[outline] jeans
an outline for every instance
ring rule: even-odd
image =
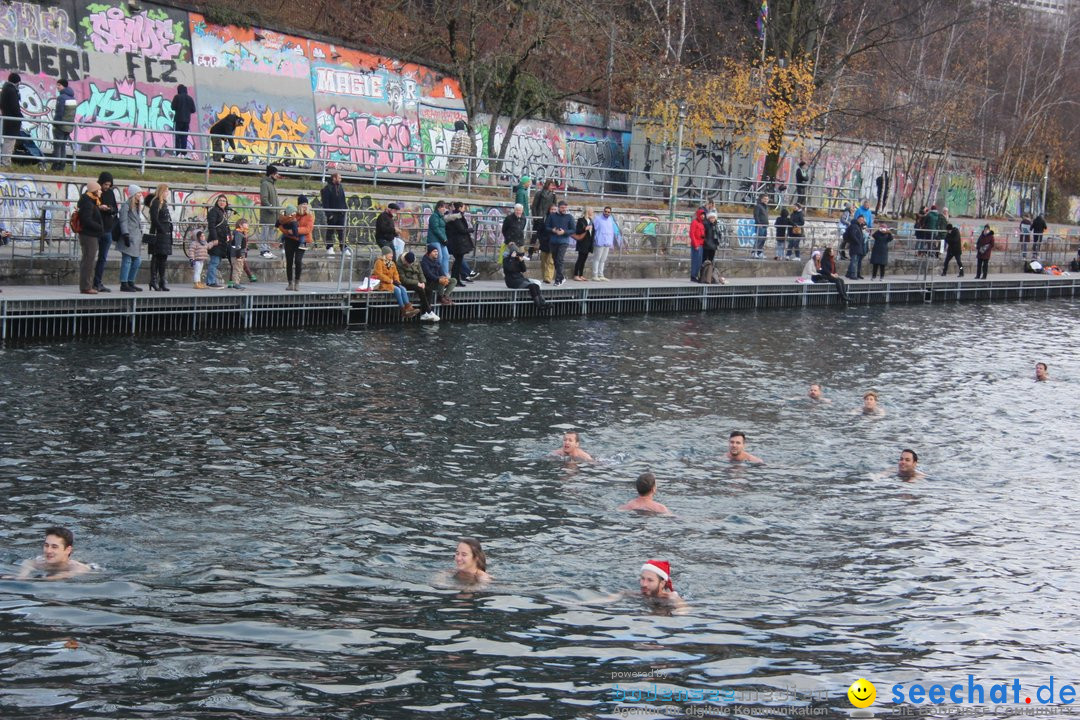
[[[103,287],[103,276],[109,249],[113,242],[111,230],[102,235],[99,239],[97,257],[93,279],[93,287],[96,289]]]
[[[767,229],[759,227],[754,250],[753,257],[763,257],[763,250],[766,244],[767,238]]]
[[[692,246],[690,253],[690,259],[691,263],[690,268],[690,277],[691,281],[697,281],[703,261],[703,257],[704,251],[703,247],[699,248],[693,248]]]
[[[593,278],[603,277],[606,260],[611,248],[610,246],[599,246],[594,248],[593,263]]]
[[[71,133],[63,130],[58,126],[53,126],[53,138],[54,140],[52,154],[53,159],[52,170],[60,170],[64,168],[67,152],[67,147],[71,137]]]
[[[1022,255],[1022,259],[1027,257],[1028,246],[1030,239],[1030,234],[1021,234],[1019,238],[1020,247]]]
[[[394,285],[391,290],[400,308],[401,307],[405,307],[409,303],[408,292],[403,286]]]
[[[264,225],[259,228],[259,239],[258,244],[260,252],[268,251],[271,250],[271,244],[274,240],[277,233],[272,223],[268,225]]]
[[[555,279],[555,283],[561,283],[565,281],[564,270],[565,255],[568,248],[568,244],[551,244],[552,251],[551,256],[554,267]]]
[[[134,284],[143,259],[139,256],[134,256],[123,254],[121,256],[120,281],[123,285],[125,283]]]
[[[951,249],[946,252],[942,274],[943,276],[947,274],[950,262],[955,257],[959,272],[962,276],[964,270],[960,252],[953,252]]]
[[[797,260],[801,260],[800,244],[801,240],[801,236],[793,236],[789,235],[787,240],[786,257],[790,258],[794,256]]]
[[[861,274],[861,266],[864,256],[860,255],[851,254],[849,264],[845,276],[849,279],[857,279]]]
[[[188,145],[188,132],[190,128],[190,122],[174,122],[175,138],[175,149],[179,152],[186,152]]]
[[[210,255],[209,257],[207,269],[207,284],[211,286],[215,286],[219,284],[217,275],[220,262],[222,258],[216,255]]]
[[[450,276],[450,252],[445,244],[439,243],[439,257],[440,267],[442,275]]]

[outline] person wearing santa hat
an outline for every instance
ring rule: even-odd
[[[680,596],[674,590],[671,576],[670,563],[666,561],[650,559],[642,566],[639,579],[640,592],[644,597],[675,605],[683,605],[684,603]]]

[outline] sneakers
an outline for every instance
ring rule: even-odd
[[[263,250],[260,254],[261,257],[267,259],[274,259],[275,255],[269,250]]]
[[[219,283],[216,283],[211,285],[205,286],[211,289],[224,289],[226,286]]]
[[[233,283],[229,285],[232,289],[239,290],[243,290],[247,289],[241,284],[237,283]]]
[[[436,322],[440,322],[440,317],[432,311],[428,311],[430,312],[425,313],[420,316],[420,320],[425,321]]]
[[[194,289],[204,290],[208,288],[209,287],[205,284],[201,282],[197,282],[193,284]]]
[[[605,276],[601,275],[594,277],[594,280],[596,281],[607,282],[611,280]]]
[[[326,256],[329,257],[334,257],[335,255],[335,251],[333,247],[331,247],[326,250]]]
[[[563,280],[559,280],[554,283],[555,288],[562,285],[567,281]]]
[[[474,270],[468,275],[467,280],[471,281],[474,280],[479,277],[479,272]]]
[[[351,256],[352,252],[350,248],[346,247],[343,252],[345,256]]]
[[[253,275],[249,275],[249,282],[254,283],[258,281],[258,279],[256,275],[252,274]]]

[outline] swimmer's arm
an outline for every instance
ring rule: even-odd
[[[37,568],[37,561],[32,559],[23,560],[18,573],[11,579],[21,580],[30,579]]]
[[[579,449],[575,455],[575,459],[576,459],[588,462],[595,462],[593,458],[586,452]]]
[[[49,575],[43,579],[51,581],[67,579],[90,572],[91,568],[86,564],[76,561],[69,562],[69,568],[61,572]]]

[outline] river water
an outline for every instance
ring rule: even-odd
[[[38,552],[44,527],[61,523],[75,530],[76,557],[101,567],[94,575],[59,583],[0,580],[0,717],[192,718],[626,717],[615,688],[713,691],[711,704],[643,703],[634,717],[760,711],[846,716],[848,685],[861,676],[877,684],[879,711],[889,709],[892,685],[1021,682],[1028,697],[1053,674],[1058,684],[1080,680],[1075,521],[1078,431],[1076,302],[1050,301],[991,305],[888,307],[395,327],[361,332],[306,332],[8,346],[0,354],[0,487],[7,500],[0,516],[0,565],[8,571]],[[646,558],[668,559],[688,610],[676,614],[632,596]],[[458,536],[481,538],[496,582],[478,589],[446,581]],[[615,510],[634,495],[633,479],[651,468],[673,517],[638,516]],[[576,428],[598,464],[572,467],[546,457],[565,428]],[[722,460],[729,431],[738,428],[765,467],[733,467]],[[906,484],[889,472],[903,447],[916,448],[927,479]],[[884,417],[852,414],[869,387],[880,392]],[[804,398],[809,382],[820,382],[832,404],[813,405]],[[1032,382],[1034,361],[1049,362],[1052,382]]]

